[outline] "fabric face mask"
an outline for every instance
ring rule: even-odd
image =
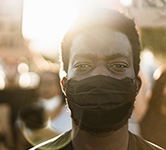
[[[80,128],[86,130],[94,132],[101,132],[113,130],[117,130],[127,123],[128,119],[131,115],[134,105],[135,95],[135,85],[133,80],[129,78],[124,79],[120,80],[114,78],[100,75],[84,79],[79,81],[73,80],[69,80],[67,84],[66,93],[69,107],[71,111],[71,117]]]

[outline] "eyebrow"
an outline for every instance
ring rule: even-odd
[[[125,58],[127,61],[129,58],[129,56],[127,56],[124,54],[119,53],[115,53],[107,56],[106,57],[107,60],[111,60],[119,58]]]

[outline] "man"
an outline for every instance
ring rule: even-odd
[[[64,100],[63,93],[61,91],[59,80],[59,75],[60,74],[49,71],[45,71],[40,74],[40,83],[38,89],[38,94],[39,96],[37,102],[43,109],[44,107],[44,109],[46,120],[48,120],[48,118],[53,119],[56,117],[57,117],[58,113],[61,109],[64,103],[65,103],[65,98]]]
[[[45,71],[40,74],[40,83],[38,89],[39,96],[37,102],[44,110],[44,112],[46,120],[48,120],[50,119],[51,126],[55,132],[60,133],[70,130],[72,125],[71,124],[71,120],[69,112],[65,109],[67,109],[65,106],[65,98],[60,86],[60,84],[59,73],[57,73],[49,71]]]
[[[66,95],[69,108],[71,110],[71,114],[73,126],[72,131],[67,132],[36,147],[37,148],[42,147],[46,149],[75,150],[159,150],[159,148],[134,135],[128,131],[128,120],[130,117],[134,106],[135,96],[137,95],[141,85],[141,81],[138,75],[139,67],[140,45],[138,35],[135,26],[134,21],[115,11],[103,9],[99,9],[80,17],[75,21],[66,34],[62,43],[62,58],[64,70],[67,72],[67,77],[62,80],[63,89]]]

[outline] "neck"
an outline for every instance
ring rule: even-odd
[[[103,133],[90,133],[86,131],[79,129],[79,127],[75,125],[73,125],[72,136],[72,142],[73,150],[95,150],[102,150],[100,149],[109,150],[116,150],[114,149],[123,150],[127,150],[128,144],[129,135],[128,132],[128,126],[126,125],[121,128],[120,129],[116,131],[112,131]]]

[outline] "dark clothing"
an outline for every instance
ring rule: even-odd
[[[0,90],[0,104],[6,104],[10,109],[11,110],[9,116],[9,124],[11,128],[9,129],[12,134],[12,138],[15,144],[14,145],[11,149],[15,149],[19,150],[26,149],[27,149],[33,145],[30,145],[23,136],[21,132],[16,125],[16,123],[20,109],[25,106],[28,105],[29,105],[36,99],[37,95],[35,89],[28,89],[14,88],[12,89],[8,89]],[[18,146],[20,147],[21,145],[25,148],[21,148],[19,149]],[[23,146],[25,144],[23,143],[27,143],[26,146]],[[10,136],[8,135],[4,135],[8,137]],[[1,121],[0,123],[1,125]],[[21,139],[21,143],[20,141]],[[23,142],[24,140],[25,142]]]
[[[163,147],[164,148],[166,148],[166,133],[165,135],[166,131],[166,116],[157,111],[156,111],[153,109],[149,109],[144,117],[140,123],[141,134],[143,138],[144,138],[150,141]]]
[[[148,108],[145,114],[140,123],[140,127],[141,135],[143,138],[156,144],[166,149],[166,116],[164,110],[166,106],[166,96],[165,92],[166,80],[166,69],[164,69],[164,70],[158,79],[158,80],[155,81],[152,88],[152,94],[149,100]]]
[[[52,141],[50,140],[51,141],[47,144],[43,146],[42,145],[42,149],[43,149],[47,150],[45,149],[58,150],[72,150],[71,133],[71,131],[69,131],[64,134],[63,134],[58,138]],[[149,142],[147,142],[141,138],[135,135],[130,132],[129,133],[129,141],[128,150],[165,150],[154,145]]]

